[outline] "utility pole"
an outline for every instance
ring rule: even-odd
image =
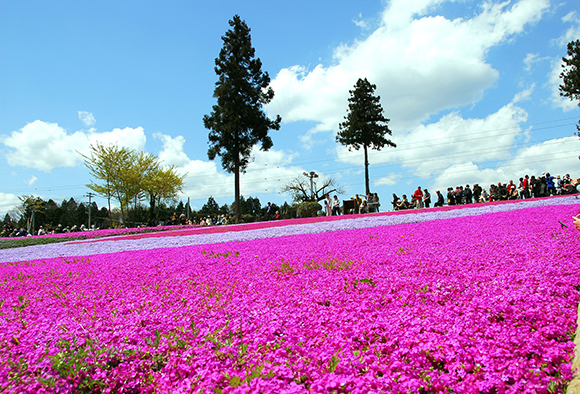
[[[88,228],[86,229],[90,229],[91,227],[91,207],[92,203],[91,201],[92,197],[96,196],[97,195],[91,192],[89,192],[84,196],[88,196],[89,201],[87,202],[89,203],[88,210]]]
[[[302,174],[310,179],[311,193],[311,197],[312,201],[316,201],[316,197],[314,193],[314,183],[313,179],[316,178],[318,178],[318,174],[317,174],[313,171],[309,172],[311,173],[307,173],[305,172]]]

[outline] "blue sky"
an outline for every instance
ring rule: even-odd
[[[86,153],[91,143],[113,143],[157,154],[166,164],[175,164],[186,177],[182,199],[191,198],[193,208],[200,208],[212,195],[220,205],[233,202],[233,176],[223,171],[220,162],[207,160],[207,130],[203,127],[202,116],[211,112],[215,82],[214,61],[222,46],[221,36],[229,29],[228,21],[237,13],[249,25],[256,53],[271,78],[276,97],[265,109],[272,118],[279,113],[284,121],[280,130],[270,132],[275,146],[268,152],[255,151],[255,159],[242,179],[241,194],[260,198],[261,203],[292,201],[289,195],[280,193],[281,186],[306,171],[336,178],[347,190],[341,198],[364,192],[363,151],[349,152],[334,139],[347,108],[349,91],[360,77],[375,83],[397,147],[370,153],[371,190],[378,193],[386,207],[392,193],[411,194],[418,184],[433,191],[462,184],[506,182],[524,175],[579,173],[580,140],[574,134],[580,113],[577,103],[559,98],[558,91],[561,57],[566,55],[566,42],[580,38],[580,11],[577,3],[536,0],[497,2],[423,0],[396,0],[388,1],[293,1],[224,1],[217,3],[194,1],[114,1],[0,2],[0,215],[15,209],[19,196],[34,195],[60,202],[71,197],[85,202],[90,178],[79,153]]]

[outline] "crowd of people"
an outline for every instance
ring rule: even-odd
[[[379,198],[377,193],[370,193],[366,195],[367,196],[356,194],[348,200],[343,201],[342,207],[337,195],[336,195],[331,199],[329,194],[325,194],[324,205],[324,212],[326,216],[330,216],[353,213],[357,214],[362,213],[366,213],[379,212],[380,204]]]
[[[576,193],[580,192],[580,180],[571,178],[569,174],[553,176],[548,173],[544,173],[540,176],[526,176],[520,178],[517,184],[512,180],[506,183],[491,184],[487,190],[476,183],[472,189],[469,184],[463,186],[449,187],[445,196],[438,189],[436,193],[434,207],[446,205],[460,205],[483,202],[510,200],[524,199]],[[392,202],[393,210],[399,210],[429,208],[431,203],[431,195],[427,189],[422,190],[420,185],[411,196],[411,202],[404,193],[400,199],[394,192]]]

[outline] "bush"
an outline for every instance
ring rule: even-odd
[[[281,214],[283,218],[296,218],[297,216],[297,210],[298,204],[295,204],[289,205],[286,203],[282,206],[281,210]]]
[[[256,221],[257,219],[257,217],[255,215],[251,214],[242,214],[240,217],[242,223],[251,223]]]
[[[322,205],[317,202],[304,202],[299,204],[298,205],[296,213],[296,214],[298,218],[315,217],[316,217],[319,211],[322,210]]]

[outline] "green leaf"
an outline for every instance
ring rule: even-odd
[[[234,387],[232,388],[236,388],[241,385],[241,381],[240,377],[236,376],[233,376],[229,381],[229,386]]]

